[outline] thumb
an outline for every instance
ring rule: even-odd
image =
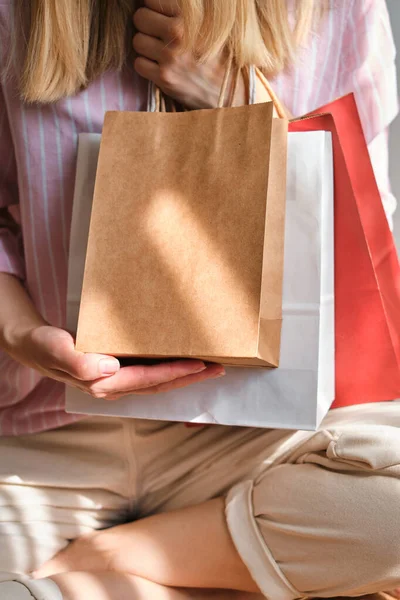
[[[116,358],[106,355],[90,353],[85,354],[76,350],[74,338],[66,331],[50,327],[43,331],[43,341],[49,357],[50,367],[66,373],[75,378],[84,381],[92,381],[104,377],[113,375],[119,370],[120,366],[119,362]]]

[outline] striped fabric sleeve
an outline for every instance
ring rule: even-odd
[[[343,51],[341,77],[339,83],[339,96],[354,92],[370,154],[371,160],[389,224],[392,228],[396,201],[391,192],[388,171],[388,127],[398,113],[398,101],[395,60],[396,52],[387,8],[385,0],[353,0],[352,6],[349,12],[343,43]]]
[[[341,59],[341,72],[338,90],[341,96],[354,91],[363,126],[366,139],[368,144],[378,135],[386,129],[398,113],[398,102],[395,61],[396,53],[388,12],[385,0],[353,0],[348,16],[346,29],[343,40],[343,55]]]
[[[5,102],[3,93],[0,86],[0,271],[11,274],[23,279],[25,275],[22,244],[20,229],[16,222],[12,216],[13,209],[18,202],[18,185],[16,164],[12,138],[10,130]]]

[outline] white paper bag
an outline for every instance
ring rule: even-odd
[[[334,312],[333,171],[331,134],[326,132],[289,133],[283,305],[283,319],[280,368],[271,370],[234,368],[228,369],[225,378],[201,383],[184,389],[152,396],[130,395],[118,401],[92,399],[76,389],[67,388],[67,412],[164,420],[289,429],[316,429],[327,412],[334,399]],[[71,239],[68,290],[68,328],[76,331],[97,160],[100,143],[100,135],[84,134],[80,136]]]

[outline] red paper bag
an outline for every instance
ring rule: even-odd
[[[327,105],[307,117],[290,123],[290,131],[326,130],[332,133],[334,161],[335,213],[335,329],[336,351],[336,399],[332,408],[349,405],[390,400],[400,398],[400,267],[394,240],[389,228],[374,175],[354,96],[350,94]]]

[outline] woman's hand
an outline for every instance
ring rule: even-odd
[[[204,62],[199,62],[193,52],[182,52],[182,33],[183,23],[176,0],[145,0],[145,6],[137,10],[134,16],[134,23],[138,33],[134,36],[133,46],[138,56],[135,61],[135,68],[139,75],[153,82],[167,95],[173,98],[188,108],[210,108],[217,107],[226,66],[226,58],[223,53]],[[240,77],[233,104],[238,105],[244,104],[246,99],[244,83]],[[230,94],[229,84],[226,96]]]
[[[8,331],[7,337],[8,343],[6,349],[15,360],[40,372],[45,376],[75,387],[97,398],[115,400],[127,394],[153,394],[179,388],[211,378],[218,377],[225,373],[223,367],[216,365],[207,366],[200,360],[185,360],[148,366],[131,366],[121,368],[117,359],[109,356],[94,354],[86,354],[76,351],[73,337],[66,331],[43,324],[32,327],[20,326]]]

